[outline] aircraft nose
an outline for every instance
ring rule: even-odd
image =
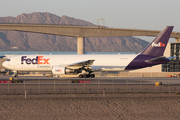
[[[3,62],[2,66],[5,67],[7,67],[7,62],[5,62],[7,61]]]

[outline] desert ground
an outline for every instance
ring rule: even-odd
[[[180,95],[176,95],[173,93],[160,93],[158,94],[125,94],[109,95],[103,96],[102,94],[98,95],[57,95],[26,95],[26,99],[24,95],[0,95],[0,120],[49,120],[53,119],[62,120],[73,120],[71,119],[80,120],[114,120],[118,119],[123,120],[132,120],[130,119],[137,120],[169,120],[171,119],[176,120],[180,120]]]

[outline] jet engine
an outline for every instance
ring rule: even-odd
[[[75,71],[72,69],[70,69],[64,66],[53,66],[52,69],[52,73],[55,75],[64,75],[69,73],[73,73]]]

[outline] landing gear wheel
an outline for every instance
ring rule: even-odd
[[[83,78],[84,77],[81,73],[79,76],[79,78]]]
[[[91,75],[89,74],[87,74],[87,78],[90,78]]]
[[[91,74],[84,74],[84,78],[90,78],[91,76]]]
[[[94,78],[96,76],[93,74],[83,74],[85,75],[81,74],[80,73],[79,78]]]
[[[93,78],[96,76],[93,74],[91,74],[90,77]]]
[[[89,76],[86,74],[84,74],[84,78],[87,78]]]

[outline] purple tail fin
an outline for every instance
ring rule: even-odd
[[[173,29],[173,26],[168,26],[160,33],[159,33],[157,37],[139,54],[141,55],[156,56],[163,56],[165,48],[166,48],[167,44]]]

